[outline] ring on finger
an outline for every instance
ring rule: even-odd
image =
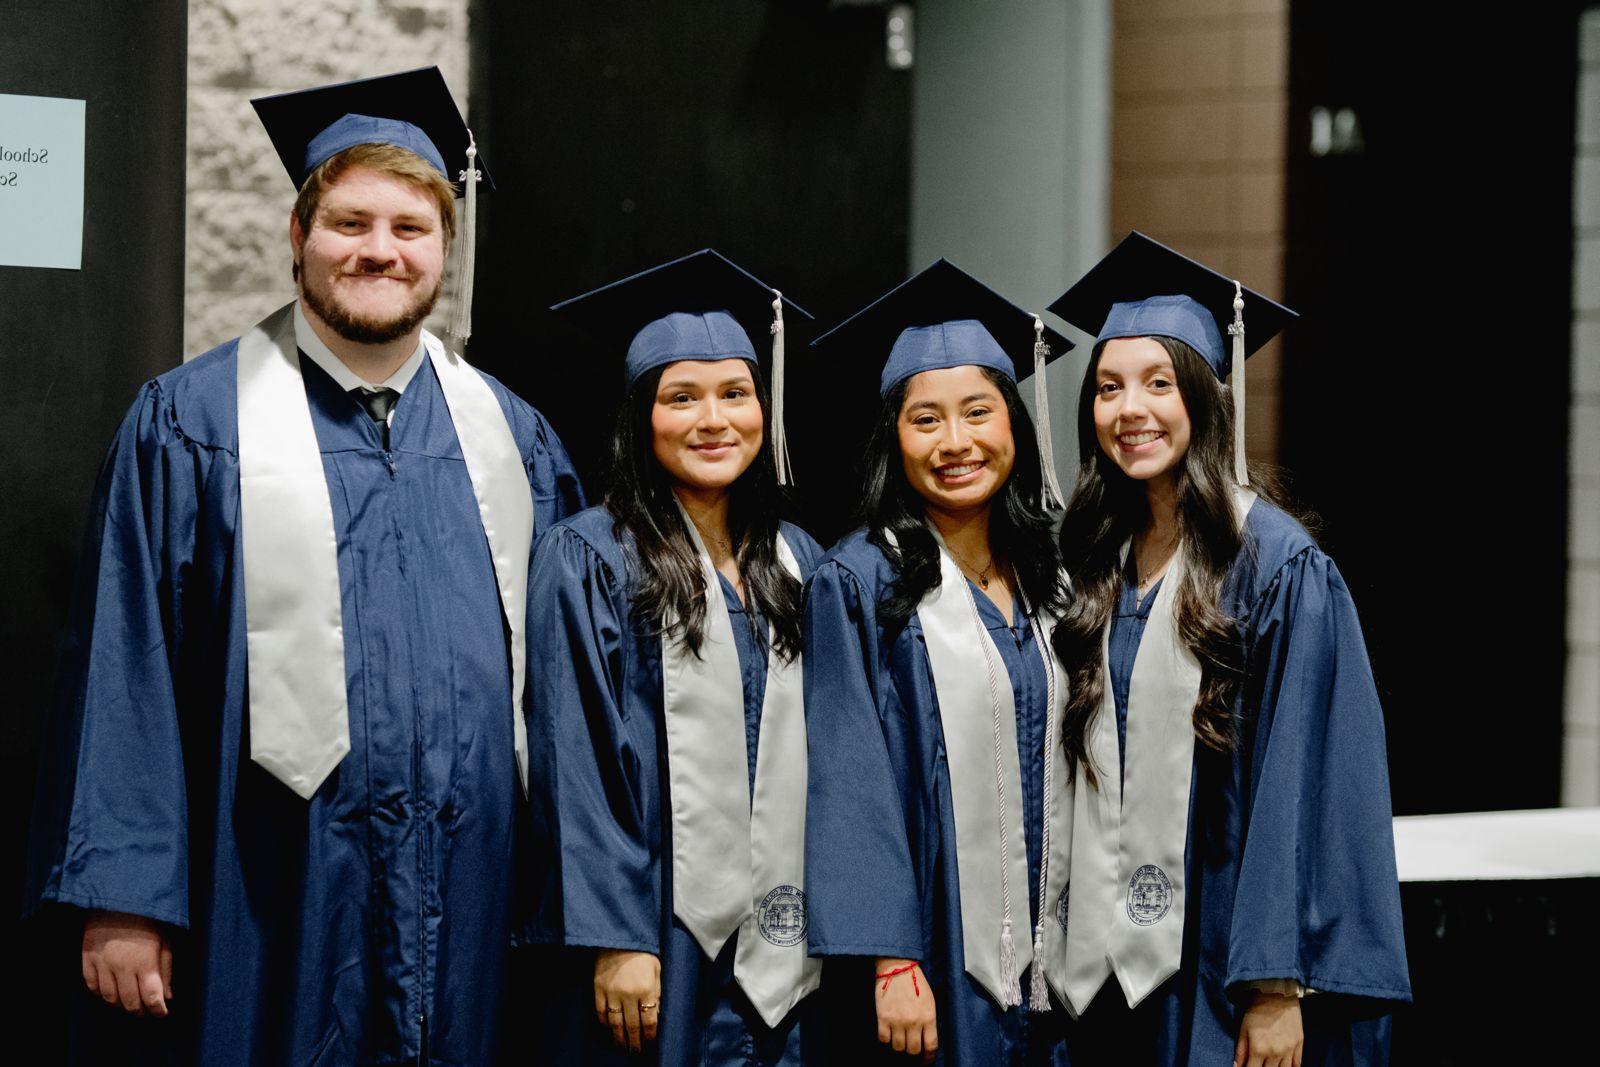
[[[642,1002],[638,1005],[641,1011],[654,1011],[659,1007],[658,1003],[651,1002],[651,1003]]]
[[[605,1010],[607,1015],[619,1015],[623,1014],[623,1008],[619,1007],[607,1007]]]

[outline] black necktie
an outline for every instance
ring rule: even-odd
[[[387,451],[390,445],[390,435],[388,417],[400,395],[397,391],[389,388],[368,389],[363,386],[350,391],[381,430],[383,448]]]

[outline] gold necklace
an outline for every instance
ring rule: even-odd
[[[697,530],[705,540],[713,542],[725,552],[732,556],[731,538],[722,538],[712,534],[703,527],[695,517],[691,514],[690,518]]]
[[[1164,546],[1166,550],[1161,562],[1150,569],[1143,578],[1139,578],[1138,554],[1135,550],[1136,591],[1138,596],[1142,598],[1153,583],[1164,570],[1171,558],[1177,546],[1177,539],[1175,535],[1168,545]]]
[[[993,558],[992,553],[988,561],[983,568],[979,569],[959,553],[950,547],[951,554],[955,558],[976,576],[981,589],[987,590],[989,583],[989,572],[993,565]]]

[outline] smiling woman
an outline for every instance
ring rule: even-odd
[[[650,413],[654,455],[676,484],[678,494],[710,507],[748,469],[762,448],[765,403],[755,381],[758,371],[740,358],[710,362],[688,360],[663,367]]]
[[[1033,890],[1042,888],[1053,788],[1047,762],[1067,689],[1045,634],[1070,599],[1054,541],[1047,471],[1008,351],[1029,352],[1031,373],[1070,346],[1038,320],[942,260],[815,342],[852,360],[883,362],[880,416],[867,450],[860,529],[835,546],[808,585],[805,634],[808,741],[812,753],[806,869],[813,885],[812,954],[830,958],[828,986],[839,1063],[900,1054],[957,1064],[1048,1061],[1062,1038],[1059,1016],[1031,1020],[1028,1009],[1049,1005],[1034,960],[1049,908]]]
[[[1353,603],[1338,570],[1238,453],[1244,361],[1295,316],[1288,309],[1141,235],[1133,233],[1051,307],[1098,338],[1079,396],[1079,476],[1059,536],[1077,596],[1054,633],[1054,647],[1072,677],[1060,757],[1073,794],[1061,892],[1061,934],[1047,954],[1052,986],[1078,1017],[1066,1040],[1073,1062],[1379,1065],[1387,1062],[1388,1010],[1409,998],[1392,835],[1382,715]]]
[[[556,306],[619,349],[626,345],[626,396],[613,433],[611,478],[603,504],[554,529],[537,549],[529,600],[554,606],[530,669],[535,741],[534,807],[548,831],[546,865],[556,876],[527,939],[551,947],[546,968],[556,975],[535,1027],[542,1062],[595,1063],[633,1056],[669,1064],[798,1064],[803,1043],[821,1036],[816,997],[821,966],[806,956],[807,888],[803,863],[805,752],[800,666],[800,593],[821,552],[804,531],[781,521],[774,429],[780,423],[751,334],[781,336],[783,313],[805,312],[709,249]]]

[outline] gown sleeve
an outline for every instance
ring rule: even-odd
[[[30,844],[25,910],[50,902],[135,914],[185,927],[188,921],[188,844],[185,781],[172,667],[177,651],[177,574],[187,549],[181,531],[194,529],[195,495],[192,475],[186,475],[165,394],[155,381],[147,385],[119,428],[100,473],[91,508],[54,705],[48,721]]]
[[[562,443],[542,414],[531,412],[535,425],[534,444],[525,461],[529,481],[534,499],[536,536],[560,521],[584,509],[584,495],[576,470]]]
[[[881,709],[892,699],[892,684],[880,653],[874,602],[852,574],[832,561],[819,567],[809,584],[805,612],[804,674],[809,774],[806,835],[806,887],[809,900],[809,953],[813,956],[879,956],[922,960],[926,954],[922,900],[910,849],[909,811],[902,794],[903,775],[886,739]]]
[[[1332,560],[1309,547],[1284,564],[1249,616],[1251,675],[1260,678],[1259,719],[1254,738],[1251,809],[1238,882],[1229,952],[1227,986],[1262,978],[1291,978],[1319,992],[1401,1001],[1410,999],[1398,886],[1382,712],[1353,601]]]
[[[630,707],[626,689],[624,643],[630,639],[621,580],[583,537],[567,527],[557,527],[540,541],[529,580],[529,605],[539,605],[529,643],[531,794],[541,846],[555,876],[554,899],[540,902],[534,940],[586,947],[660,952],[661,880],[660,857],[642,761],[655,758],[654,707]]]

